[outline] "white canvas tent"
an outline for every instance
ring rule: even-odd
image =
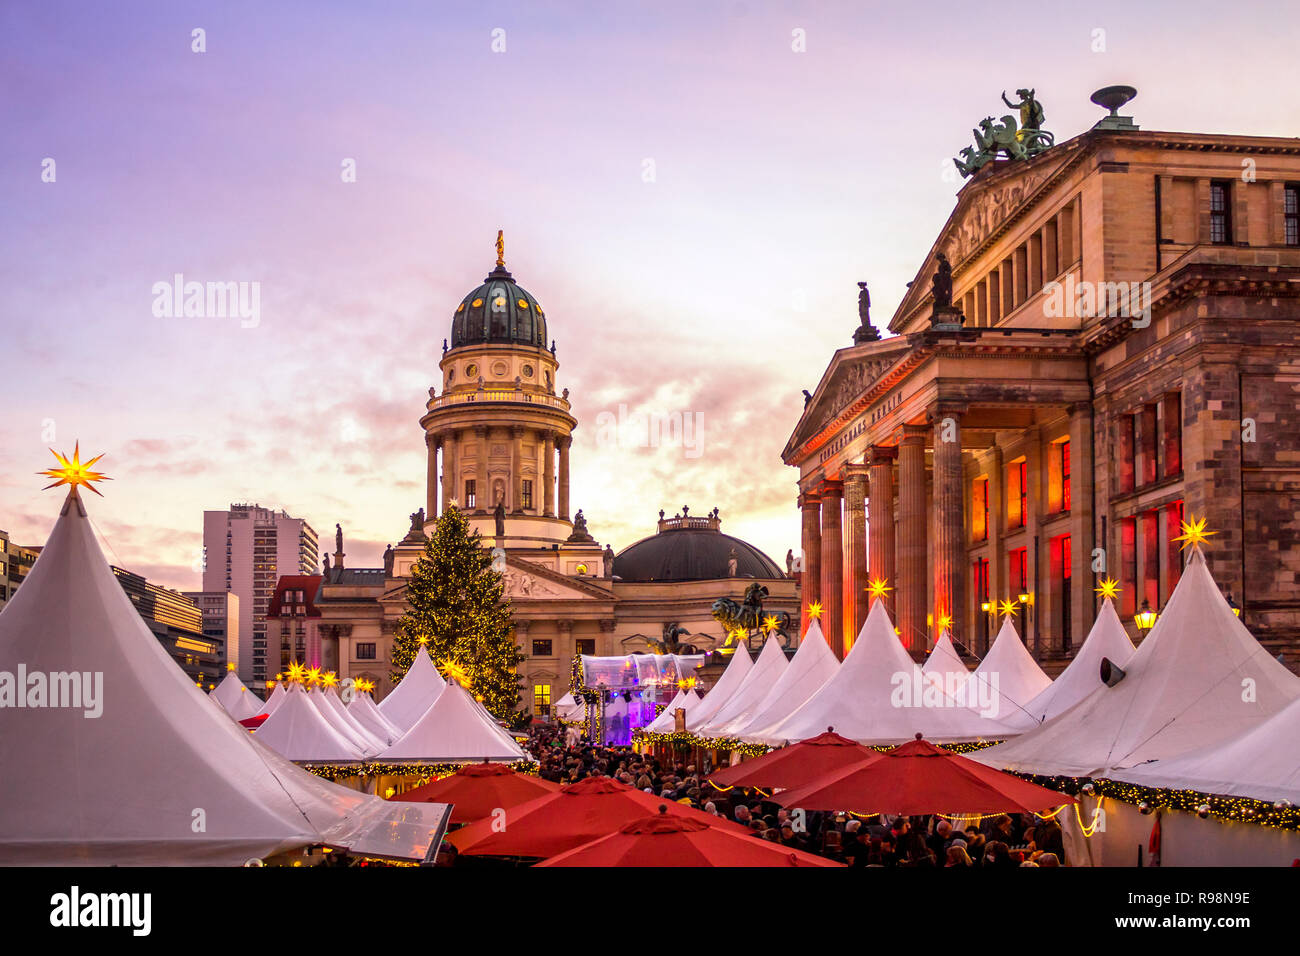
[[[452,763],[478,761],[511,762],[528,759],[519,745],[458,682],[447,683],[435,702],[405,734],[376,758],[379,762]]]
[[[282,681],[277,683],[261,709],[260,713],[269,715],[273,713],[278,706],[282,703],[285,695],[284,684]]]
[[[1056,718],[1008,742],[972,755],[973,759],[998,768],[1045,775],[1100,776],[1223,742],[1256,726],[1281,711],[1300,694],[1300,681],[1258,643],[1234,614],[1211,577],[1199,547],[1192,552],[1180,580],[1155,626],[1127,663],[1126,674],[1114,687],[1103,686]]]
[[[383,715],[367,691],[357,691],[352,700],[346,705],[348,713],[359,723],[387,745],[393,743],[401,736],[402,732]]]
[[[380,752],[387,745],[358,723],[348,713],[333,687],[323,690],[318,687],[310,690],[308,696],[327,722],[353,743],[353,744],[364,757],[370,757]]]
[[[446,682],[438,672],[427,652],[425,645],[420,645],[410,667],[396,687],[377,705],[381,713],[400,730],[407,731],[431,707],[446,686]]]
[[[713,717],[741,685],[753,664],[753,660],[744,645],[738,645],[722,674],[714,686],[706,692],[700,704],[687,714],[687,729],[693,732]]]
[[[735,692],[713,716],[693,730],[697,736],[708,738],[721,738],[733,736],[738,722],[743,723],[747,721],[789,667],[789,662],[779,640],[769,637],[764,644],[756,660]]]
[[[936,743],[1003,739],[1015,732],[1002,723],[984,716],[943,694],[929,683],[898,640],[883,602],[875,601],[853,647],[834,676],[802,706],[784,720],[750,739],[771,745],[804,740],[833,728],[835,732],[868,745],[893,745],[912,740],[917,732]]]
[[[209,696],[218,703],[237,721],[244,720],[265,712],[262,708],[263,702],[244,685],[232,669],[217,687],[210,692]]]
[[[675,710],[684,709],[688,714],[702,702],[703,698],[692,689],[679,691],[678,695],[669,703],[663,712],[644,728],[647,732],[656,733],[672,733],[675,729]]]
[[[1111,599],[1107,598],[1103,603],[1093,627],[1074,658],[1062,673],[1045,689],[1025,706],[1029,718],[1036,724],[1051,720],[1103,686],[1100,676],[1101,660],[1105,658],[1124,668],[1135,650],[1116,612]]]
[[[571,691],[565,694],[556,704],[554,710],[557,717],[561,720],[567,722],[578,722],[584,718],[586,708],[585,704],[576,701]]]
[[[0,612],[0,695],[6,693],[4,675],[24,674],[28,700],[34,675],[75,674],[83,678],[61,686],[92,692],[76,706],[32,706],[0,708],[0,863],[30,865],[232,865],[318,843],[365,854],[420,860],[439,842],[450,808],[439,804],[394,804],[323,781],[270,752],[211,701],[175,663],[144,623],[105,560],[80,500],[72,494],[23,586]],[[196,808],[203,810],[204,828],[196,828]]]
[[[738,716],[733,724],[734,730],[730,735],[746,740],[759,736],[791,714],[813,696],[839,669],[840,663],[826,642],[818,622],[813,619],[788,667],[764,699],[753,708],[751,714]]]
[[[985,687],[995,702],[997,718],[1019,729],[1026,730],[1037,725],[1026,705],[1051,685],[1052,681],[1034,660],[1016,632],[1011,615],[1007,615],[991,648],[969,679],[973,686],[967,691]]]
[[[926,679],[937,682],[939,686],[953,692],[960,688],[969,677],[971,672],[957,653],[948,632],[944,631],[930,652],[922,668],[922,673]]]
[[[1114,773],[1114,779],[1154,787],[1199,791],[1205,793],[1244,797],[1265,801],[1287,801],[1300,806],[1300,697],[1276,715],[1224,742]]]
[[[312,701],[307,690],[301,684],[290,684],[283,701],[273,714],[256,729],[255,734],[257,740],[292,761],[308,763],[345,763],[362,761],[366,756],[351,738],[335,727]]]

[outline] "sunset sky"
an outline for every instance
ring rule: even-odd
[[[834,350],[851,344],[859,279],[870,281],[875,322],[883,328],[955,201],[954,156],[980,117],[1005,115],[1000,92],[1034,86],[1059,142],[1084,131],[1103,114],[1087,97],[1101,85],[1131,83],[1140,95],[1126,110],[1145,129],[1296,136],[1300,129],[1293,19],[1278,4],[1096,2],[1075,10],[1038,3],[668,3],[55,3],[0,7],[0,322],[5,386],[0,428],[0,524],[21,544],[43,544],[60,502],[36,474],[78,439],[114,479],[89,506],[114,562],[173,588],[197,589],[202,512],[249,500],[308,519],[324,540],[342,523],[350,566],[374,566],[424,500],[425,448],[419,422],[456,303],[492,269],[496,230],[505,229],[507,266],[544,307],[577,419],[571,497],[597,539],[619,550],[653,530],[658,510],[721,508],[723,530],[751,541],[780,562],[799,539],[794,473],[778,456]],[[260,282],[260,320],[155,317],[153,285],[179,273],[188,280]],[[699,455],[678,448],[597,447],[597,416],[620,408],[703,416]],[[206,53],[191,52],[193,28],[206,31]],[[342,182],[343,160],[356,160],[357,182]],[[793,30],[805,31],[806,53],[792,50]],[[44,160],[54,159],[55,182],[42,182]],[[493,52],[493,30],[504,30],[505,52]]]

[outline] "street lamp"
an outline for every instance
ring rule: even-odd
[[[1230,590],[1227,595],[1227,602],[1236,617],[1240,618],[1241,614],[1241,609],[1234,600]]]
[[[1144,599],[1139,613],[1134,616],[1135,623],[1141,633],[1145,636],[1153,627],[1157,618],[1157,614],[1151,610],[1148,601]]]

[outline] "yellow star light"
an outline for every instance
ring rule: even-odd
[[[1122,589],[1118,586],[1118,582],[1115,579],[1107,578],[1101,581],[1100,586],[1093,590],[1107,600],[1116,598]]]
[[[322,684],[326,689],[337,686],[338,682],[338,678],[336,673],[332,671],[325,673],[321,679]]]
[[[1198,520],[1189,513],[1188,520],[1181,523],[1182,535],[1173,539],[1183,543],[1183,550],[1190,546],[1198,546],[1204,543],[1208,537],[1219,532],[1205,530],[1207,519],[1203,517]]]
[[[227,662],[227,671],[232,672],[236,670],[236,666],[235,662]]]
[[[822,604],[818,601],[812,601],[807,607],[807,613],[810,618],[819,619],[823,612]]]
[[[1000,602],[999,611],[1004,616],[1010,615],[1013,616],[1018,612],[1019,606],[1017,602],[1008,599]]]
[[[886,586],[886,579],[880,578],[870,580],[866,589],[873,600],[883,598],[892,588]]]
[[[465,668],[458,663],[452,660],[448,660],[440,663],[440,668],[447,679],[455,681],[463,687],[468,687],[470,684],[470,676]]]
[[[296,683],[303,683],[306,676],[305,666],[296,662],[291,662],[288,671],[288,681]]]
[[[79,441],[74,448],[74,454],[71,459],[57,452],[50,450],[58,462],[60,467],[37,473],[40,475],[56,479],[52,484],[45,486],[44,491],[65,484],[70,485],[70,494],[76,495],[77,486],[84,486],[98,495],[103,496],[94,486],[94,482],[109,480],[103,473],[90,470],[93,465],[102,458],[102,454],[82,464],[79,458]]]
[[[321,679],[321,669],[318,667],[314,667],[306,671],[306,682],[309,686],[315,684],[320,683]]]
[[[429,641],[428,637],[422,634],[418,639],[418,643],[422,645],[427,645]]]
[[[939,629],[941,632],[949,629],[952,621],[951,615],[941,614],[938,619]]]
[[[764,619],[763,625],[765,630],[770,631],[776,631],[779,627],[779,621],[775,615],[769,614]]]
[[[678,681],[678,687],[684,690],[688,690],[694,687],[696,683],[696,677],[687,677]]]

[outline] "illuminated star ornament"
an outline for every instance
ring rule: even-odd
[[[1008,599],[1001,602],[999,609],[1001,614],[1005,616],[1010,615],[1014,616],[1019,611],[1019,606],[1017,602]]]
[[[1100,586],[1094,589],[1096,593],[1100,595],[1105,599],[1112,599],[1116,598],[1121,590],[1116,580],[1111,578],[1106,578],[1100,584]]]
[[[1203,517],[1198,520],[1190,513],[1187,521],[1181,522],[1182,535],[1173,539],[1183,543],[1183,550],[1190,546],[1195,547],[1204,544],[1208,537],[1219,532],[1205,530],[1207,519]]]
[[[321,669],[317,666],[306,671],[306,683],[310,686],[320,683],[321,679]]]
[[[880,578],[870,580],[866,588],[867,591],[872,600],[884,598],[888,592],[893,589],[886,585],[886,579]]]
[[[57,479],[51,484],[46,486],[43,491],[65,484],[70,486],[70,495],[76,495],[78,486],[84,486],[98,495],[103,496],[94,486],[94,482],[112,480],[100,472],[92,471],[91,467],[104,456],[101,454],[84,463],[79,460],[79,441],[74,448],[74,454],[71,459],[51,449],[51,452],[59,463],[59,467],[37,473],[43,476]]]
[[[449,660],[442,662],[440,667],[445,677],[455,681],[463,687],[468,687],[470,683],[470,675],[464,667],[455,661]]]
[[[338,686],[338,678],[336,673],[332,671],[326,673],[321,679],[321,683],[326,689]]]
[[[764,617],[763,626],[766,631],[774,631],[779,629],[779,622],[777,616],[770,614]]]
[[[812,601],[807,607],[807,613],[810,619],[819,619],[823,612],[822,604],[818,601]]]
[[[305,679],[306,674],[304,666],[296,662],[291,662],[288,671],[288,681],[295,683],[302,683]]]

